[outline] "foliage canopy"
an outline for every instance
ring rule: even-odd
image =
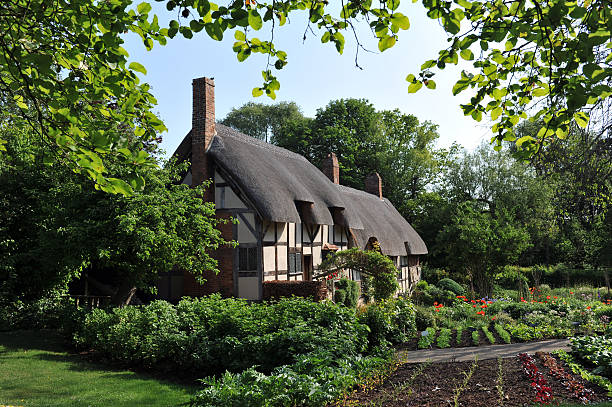
[[[325,0],[236,0],[222,6],[205,0],[160,0],[175,17],[163,28],[148,1],[133,6],[131,0],[56,0],[6,0],[0,6],[0,99],[11,114],[11,119],[29,127],[53,150],[75,169],[84,172],[104,191],[129,194],[143,186],[140,168],[154,164],[141,145],[128,142],[129,137],[146,144],[166,128],[150,109],[156,103],[148,84],[140,82],[137,73],[146,74],[145,66],[128,59],[128,54],[122,46],[124,32],[139,34],[147,50],[178,35],[191,39],[199,31],[218,42],[231,31],[235,39],[233,48],[239,62],[258,52],[267,58],[262,85],[253,89],[253,95],[274,97],[281,86],[274,72],[288,64],[288,54],[274,45],[274,34],[294,16],[306,14],[309,30],[320,29],[322,43],[332,44],[340,54],[345,50],[345,33],[355,37],[357,53],[363,47],[357,34],[359,23],[367,24],[381,52],[395,46],[401,31],[410,28],[409,18],[400,9],[400,0],[363,1],[347,0],[340,7]],[[512,140],[528,155],[538,151],[545,140],[555,136],[566,137],[571,121],[585,128],[590,118],[606,113],[612,91],[611,42],[612,18],[608,0],[506,0],[454,1],[423,0],[428,17],[439,20],[448,35],[449,47],[422,65],[420,73],[407,75],[409,93],[424,87],[435,89],[434,71],[459,62],[460,58],[471,62],[475,72],[462,72],[453,90],[455,94],[471,87],[475,93],[462,107],[465,114],[479,121],[488,113],[494,123],[492,130],[497,141]],[[543,124],[537,134],[516,138],[514,128],[528,113]],[[119,178],[108,168],[106,160],[111,156],[124,160],[133,171]],[[272,40],[262,40],[256,36],[265,27],[271,34]],[[607,121],[596,120],[603,132],[611,126]]]

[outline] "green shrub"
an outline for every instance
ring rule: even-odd
[[[347,292],[343,289],[336,289],[334,295],[334,302],[338,304],[344,304],[347,297]]]
[[[608,305],[605,305],[601,307],[594,310],[594,316],[598,319],[606,318],[608,322],[612,320],[612,306]]]
[[[453,280],[449,278],[442,278],[437,284],[437,286],[441,289],[449,291],[455,294],[456,295],[464,295],[465,291],[463,287],[459,284]]]
[[[516,290],[520,295],[525,296],[530,282],[527,269],[508,265],[503,268],[501,272],[495,274],[494,279],[495,284],[505,289]]]
[[[415,306],[415,319],[416,329],[419,331],[423,331],[429,327],[435,327],[435,319],[432,312],[427,308],[420,306]]]
[[[422,332],[417,345],[418,349],[423,349],[431,347],[434,342],[436,338],[436,332],[435,328],[430,327],[428,328]]]
[[[66,296],[60,296],[58,295],[40,299],[30,302],[25,302],[20,300],[4,301],[0,300],[0,331],[6,330],[29,329],[60,329],[70,324],[78,317],[75,315],[79,312],[74,300]]]
[[[299,357],[294,364],[278,367],[268,375],[262,374],[252,367],[237,375],[227,372],[217,380],[213,377],[204,380],[205,387],[193,397],[191,407],[228,406],[253,407],[276,407],[295,406],[316,407],[330,404],[343,394],[351,390],[369,376],[387,370],[391,360],[389,354],[353,358],[331,359],[323,353]]]
[[[429,285],[426,280],[421,280],[417,283],[416,288],[416,290],[424,291],[427,290],[427,289]]]
[[[364,351],[367,346],[367,328],[359,323],[353,310],[329,302],[318,303],[296,298],[284,299],[274,303],[249,304],[243,299],[223,299],[218,295],[196,299],[182,299],[176,307],[164,301],[155,301],[148,305],[117,308],[108,311],[97,309],[87,315],[82,325],[74,335],[75,345],[91,348],[103,356],[126,365],[169,371],[186,372],[199,375],[217,373],[225,371],[238,372],[256,365],[261,372],[269,372],[279,366],[293,363],[298,356],[325,349],[332,358],[350,357]]]
[[[576,337],[571,339],[571,344],[572,352],[581,359],[589,362],[596,367],[595,368],[592,373],[612,378],[612,338],[604,336],[586,336],[584,337]]]
[[[519,319],[528,314],[532,312],[537,311],[546,312],[550,307],[546,304],[535,303],[521,302],[515,302],[497,301],[490,305],[488,312],[494,314],[501,312],[504,312],[510,315],[511,318],[515,319]]]
[[[355,281],[350,280],[346,278],[342,278],[337,282],[335,283],[336,287],[336,292],[334,300],[337,303],[343,304],[351,308],[356,308],[360,294],[360,290],[359,283]]]
[[[415,290],[412,297],[415,303],[425,305],[432,305],[436,302],[441,303],[450,303],[454,300],[456,296],[454,292],[438,287],[432,284],[429,284],[426,290]]]
[[[427,281],[430,284],[437,284],[441,279],[449,277],[449,273],[443,269],[435,268],[430,267],[425,264],[422,268],[422,279]]]
[[[462,325],[458,325],[456,329],[456,344],[459,345],[462,343],[462,339],[464,327]]]
[[[402,297],[394,299],[381,301],[369,304],[362,308],[359,314],[359,322],[368,326],[369,330],[368,335],[368,341],[371,348],[386,343],[399,343],[403,342],[415,336],[416,330],[416,322],[415,324],[416,313],[415,308],[411,301]]]

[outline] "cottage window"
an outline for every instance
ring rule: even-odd
[[[409,265],[408,258],[408,256],[400,256],[400,267],[405,267]]]
[[[239,248],[239,265],[238,269],[241,271],[257,271],[257,247],[252,247],[250,248]]]
[[[289,269],[289,274],[301,274],[302,272],[302,264],[301,253],[289,253],[288,261]]]

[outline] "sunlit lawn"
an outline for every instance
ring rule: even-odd
[[[186,405],[196,388],[161,380],[146,375],[123,370],[117,370],[84,361],[81,356],[72,354],[63,344],[62,338],[52,331],[40,332],[20,331],[18,332],[0,332],[0,405],[19,406],[43,406],[47,407],[62,406],[74,406],[85,407],[106,406],[121,407],[148,406],[153,407]]]

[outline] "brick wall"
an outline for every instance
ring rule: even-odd
[[[339,165],[337,157],[335,153],[331,153],[322,161],[321,170],[334,184],[339,184]]]
[[[208,159],[207,151],[215,135],[215,87],[213,79],[203,77],[194,79],[192,83],[193,96],[192,127],[191,133],[192,141],[191,167],[192,177],[192,185],[196,186],[213,178],[212,162]],[[191,273],[185,271],[184,286],[184,295],[193,296],[202,296],[217,292],[227,297],[234,295],[233,268],[233,259],[234,249],[230,247],[221,247],[210,254],[218,261],[219,274],[210,271],[204,273],[203,277],[206,281],[200,285]],[[229,223],[218,225],[223,237],[227,240],[233,240],[233,223]],[[208,202],[214,201],[214,184],[211,184],[204,193],[203,199]],[[217,212],[217,217],[224,219],[229,219],[230,215]]]
[[[365,179],[365,186],[364,191],[372,194],[377,196],[381,199],[383,198],[382,191],[382,181],[380,176],[377,172],[369,175]]]
[[[211,164],[207,158],[206,153],[215,134],[215,109],[214,80],[207,78],[197,78],[192,81],[193,99],[192,122],[192,154],[191,159],[192,185],[196,186],[212,178]],[[212,185],[206,190],[204,200],[211,201],[214,197]]]
[[[191,273],[185,272],[184,289],[184,295],[189,296],[201,296],[219,292],[223,297],[228,297],[234,294],[233,270],[234,254],[234,248],[230,246],[224,246],[211,253],[218,262],[219,275],[212,272],[204,272],[203,277],[207,280],[201,286]],[[233,224],[230,220],[230,214],[226,213],[217,213],[217,217],[228,221],[227,223],[219,225],[223,238],[229,240],[233,240]]]
[[[274,281],[267,281],[263,283],[263,292],[262,299],[267,300],[277,298],[295,296],[314,299],[316,301],[321,301],[327,299],[327,288],[324,281],[286,281],[276,280]]]

